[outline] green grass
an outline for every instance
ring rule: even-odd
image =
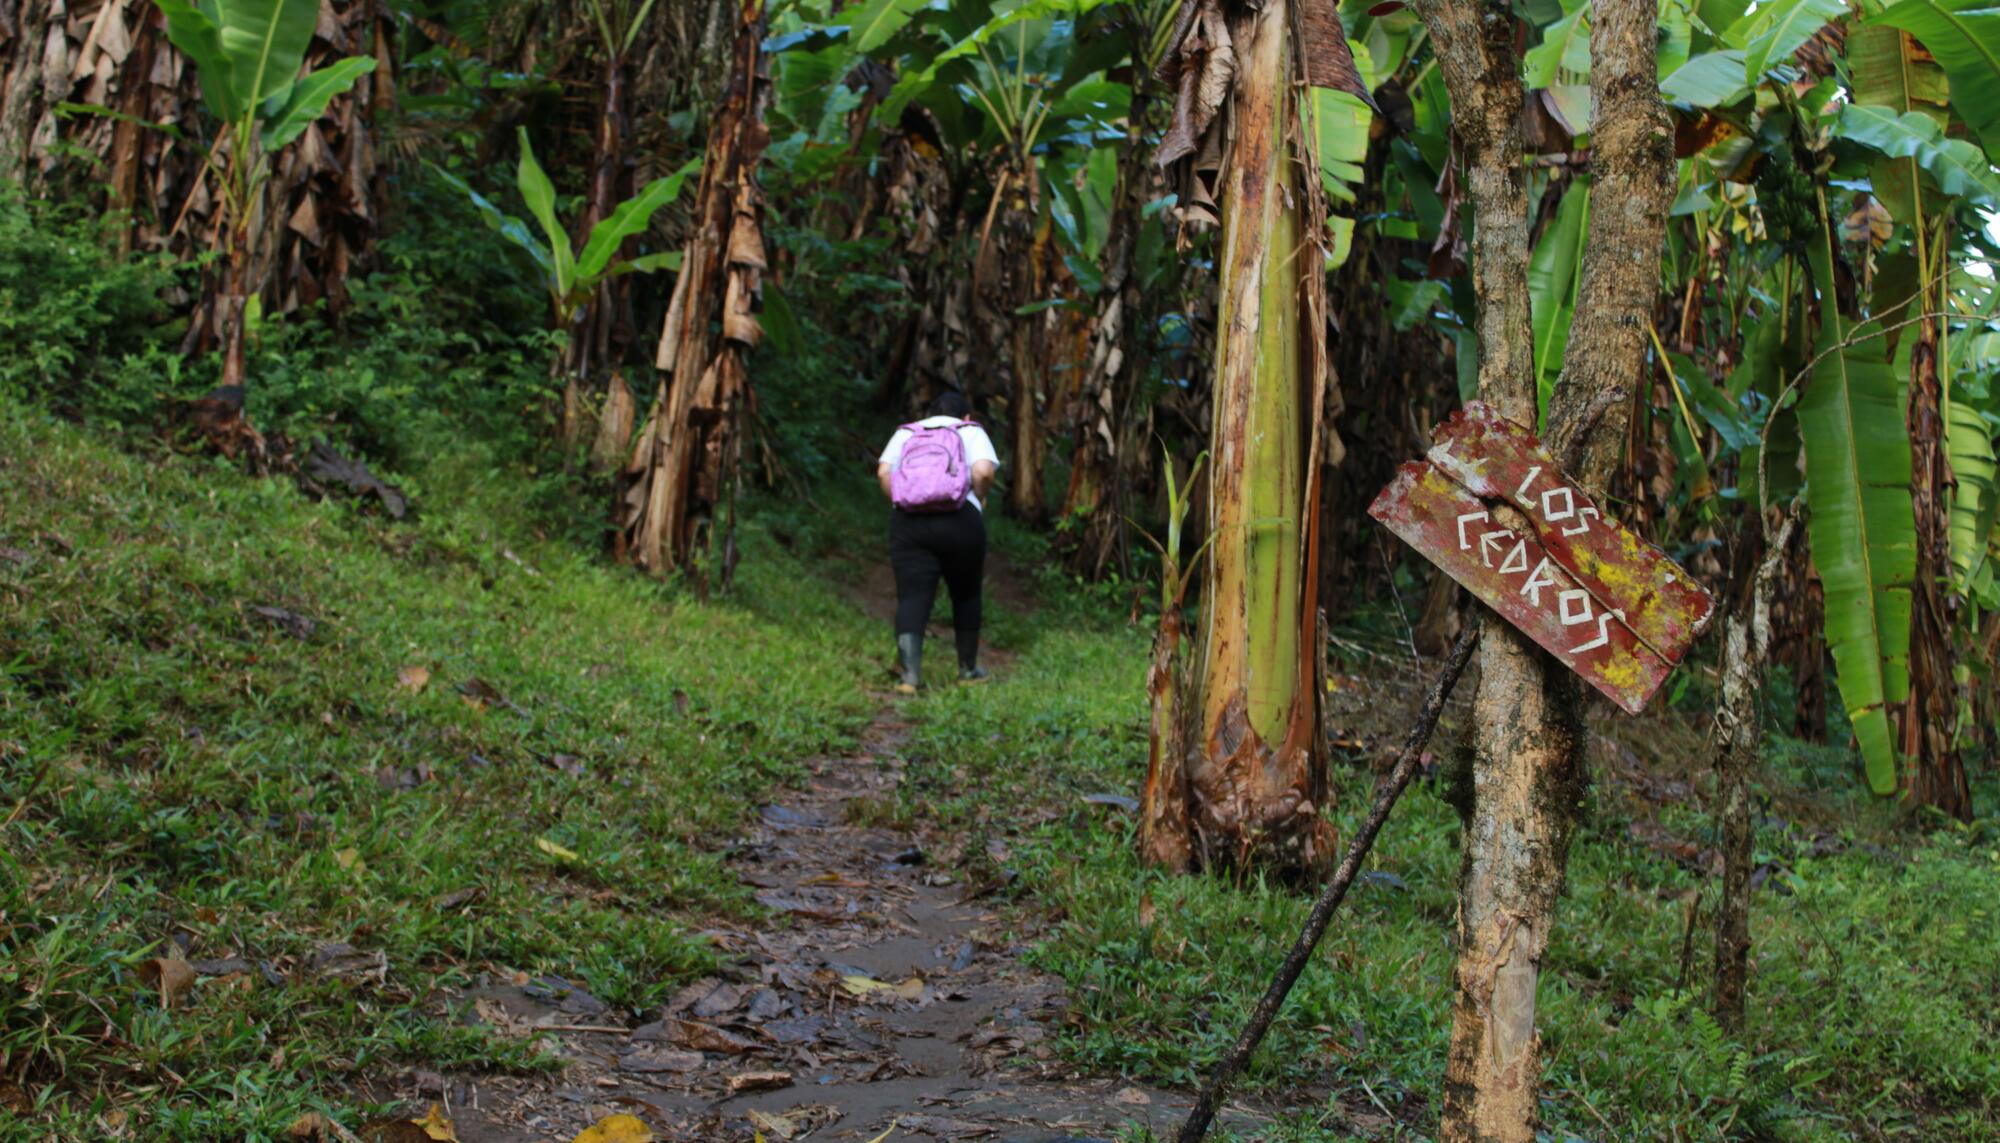
[[[2000,821],[1915,834],[1858,791],[1847,752],[1774,741],[1766,792],[1813,803],[1836,843],[1813,845],[1814,822],[1763,823],[1759,856],[1777,869],[1753,903],[1754,958],[1749,1024],[1740,1043],[1725,1037],[1702,1010],[1712,936],[1705,913],[1683,976],[1688,902],[1708,882],[1627,833],[1636,800],[1603,775],[1570,864],[1569,884],[1545,967],[1540,1020],[1546,1055],[1544,1114],[1552,1139],[2000,1140]],[[1135,794],[1143,776],[1145,632],[1102,623],[1091,629],[1057,607],[1040,616],[1012,617],[1002,634],[1025,652],[997,683],[976,693],[944,693],[919,703],[904,810],[1005,840],[1016,894],[1060,919],[1031,960],[1068,981],[1072,1005],[1064,1050],[1087,1066],[1173,1086],[1196,1085],[1230,1041],[1302,922],[1307,902],[1289,890],[1202,877],[1163,877],[1135,861],[1130,817],[1083,803],[1090,792]],[[1359,884],[1252,1067],[1251,1087],[1285,1111],[1260,1138],[1293,1142],[1431,1137],[1448,1033],[1459,823],[1436,789],[1423,783],[1401,802],[1368,867],[1393,876]],[[1678,837],[1713,844],[1707,812],[1692,802],[1657,810],[1658,823]],[[1371,780],[1346,770],[1346,793],[1335,810],[1343,838],[1358,826]],[[1397,735],[1410,696],[1387,692],[1378,719]],[[1840,764],[1848,776],[1829,793],[1824,773]],[[1698,776],[1701,758],[1680,762]]]
[[[471,449],[422,471],[418,519],[394,525],[207,461],[114,448],[82,430],[0,401],[0,575],[0,1080],[36,1105],[28,1134],[87,1137],[115,1103],[145,1138],[271,1138],[307,1108],[351,1115],[343,1087],[363,1073],[404,1061],[478,1068],[535,1068],[533,1051],[465,1027],[445,995],[485,975],[519,971],[565,975],[615,1007],[644,1010],[716,962],[700,932],[705,918],[756,910],[717,856],[746,812],[804,756],[846,745],[874,708],[862,685],[874,627],[760,529],[750,528],[738,588],[728,600],[699,605],[564,542],[540,539],[523,481]],[[285,983],[207,978],[172,1010],[139,978],[142,964],[159,955],[264,961]],[[336,940],[388,958],[381,984],[318,979],[309,967],[315,948]],[[310,618],[304,639],[258,615],[261,606]],[[475,705],[458,688],[476,679],[507,700]],[[407,667],[430,672],[421,691],[398,680]]]
[[[607,565],[578,541],[589,523],[552,514],[562,489],[470,446],[407,475],[422,493],[417,520],[396,525],[209,461],[156,453],[0,401],[0,710],[0,1075],[36,1107],[0,1135],[94,1137],[114,1108],[145,1138],[271,1138],[305,1109],[351,1116],[354,1081],[407,1063],[475,1071],[545,1067],[533,1049],[468,1028],[448,999],[454,990],[512,972],[558,973],[617,1007],[642,1011],[715,963],[704,924],[756,911],[718,857],[744,816],[810,754],[847,746],[874,710],[889,640],[845,595],[878,516],[864,489],[754,501],[736,592],[707,604]],[[1689,902],[1706,881],[1628,831],[1633,822],[1706,846],[1713,828],[1694,796],[1654,806],[1600,775],[1544,974],[1545,1112],[1551,1139],[2000,1140],[2000,827],[1992,820],[1916,833],[1858,792],[1847,751],[1774,740],[1761,792],[1787,820],[1762,823],[1750,1027],[1736,1043],[1701,1013],[1707,928],[1682,963]],[[1263,883],[1158,875],[1133,860],[1130,817],[1087,796],[1136,793],[1143,769],[1147,630],[1124,623],[1124,589],[1077,592],[1050,571],[1044,542],[996,518],[996,544],[1041,593],[1033,611],[988,595],[994,681],[910,700],[907,778],[893,803],[858,809],[875,821],[942,826],[963,842],[961,875],[1048,922],[1029,958],[1071,987],[1062,1049],[1079,1064],[1156,1083],[1194,1085],[1230,1039],[1304,915],[1303,898]],[[1254,1137],[1291,1143],[1430,1137],[1447,1033],[1458,823],[1433,787],[1421,785],[1396,813],[1359,886],[1252,1069],[1252,1092],[1277,1118]],[[147,960],[177,950],[191,960],[241,954],[284,980],[206,978],[170,1010],[140,975]],[[388,958],[381,984],[314,978],[313,951],[334,940]],[[1701,787],[1698,728],[1634,745]],[[1399,731],[1404,688],[1379,688],[1370,700],[1384,732]],[[1356,827],[1368,780],[1345,770],[1342,835]],[[311,618],[304,639],[257,614],[261,606]],[[457,688],[477,678],[508,701],[470,704]],[[931,682],[944,684],[950,656],[937,644]],[[430,672],[421,691],[398,680],[412,666]]]

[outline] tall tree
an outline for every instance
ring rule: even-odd
[[[755,311],[766,261],[762,230],[764,204],[756,173],[769,138],[763,117],[771,94],[762,50],[765,16],[763,0],[743,0],[738,15],[729,78],[711,127],[694,218],[660,340],[656,365],[661,372],[654,404],[629,467],[620,520],[622,553],[639,567],[657,573],[691,566],[721,542],[720,582],[727,583],[734,564],[733,505],[743,423],[750,395],[747,360],[762,333]]]
[[[1480,647],[1481,673],[1475,699],[1472,798],[1465,821],[1453,1021],[1444,1092],[1441,1139],[1527,1143],[1535,1137],[1540,1060],[1535,1008],[1540,965],[1550,934],[1584,782],[1582,698],[1576,679],[1498,617],[1487,614]],[[1674,190],[1673,130],[1657,91],[1654,0],[1605,0],[1591,8],[1592,177],[1598,189],[1563,367],[1549,403],[1550,441],[1557,457],[1580,457],[1573,470],[1585,489],[1600,494],[1624,428],[1623,385],[1640,373],[1665,221]],[[1527,273],[1530,223],[1523,159],[1522,84],[1511,8],[1473,0],[1417,0],[1451,99],[1465,193],[1472,211],[1472,274],[1478,309],[1479,396],[1524,425],[1536,422],[1537,400]]]
[[[1177,93],[1174,117],[1157,156],[1180,184],[1180,202],[1220,223],[1207,550],[1200,625],[1171,711],[1155,713],[1155,744],[1141,844],[1149,859],[1170,866],[1259,864],[1290,871],[1311,870],[1331,857],[1332,828],[1320,812],[1331,792],[1318,732],[1316,565],[1322,451],[1338,445],[1324,429],[1330,388],[1323,272],[1328,247],[1322,189],[1301,105],[1314,87],[1337,87],[1366,99],[1333,5],[1203,0],[1182,7],[1163,76]]]

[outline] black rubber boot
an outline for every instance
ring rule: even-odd
[[[955,631],[955,636],[960,670],[958,679],[962,682],[976,682],[985,680],[988,676],[986,672],[977,665],[979,642],[979,633],[975,631]]]
[[[897,645],[901,669],[901,677],[895,689],[900,694],[915,694],[921,684],[921,660],[923,636],[919,634],[898,634]]]

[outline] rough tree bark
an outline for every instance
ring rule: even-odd
[[[575,315],[560,363],[564,378],[561,436],[567,448],[579,445],[592,420],[584,412],[584,390],[591,386],[593,372],[616,366],[628,341],[621,327],[620,297],[628,283],[620,277],[601,282],[594,296]],[[602,46],[604,52],[590,191],[571,238],[574,249],[582,249],[592,229],[630,192],[630,176],[625,160],[627,60],[616,44]],[[623,448],[630,441],[632,400],[621,375],[610,380],[592,451],[592,462],[608,467],[623,461]]]
[[[1900,752],[1904,757],[1905,801],[1912,806],[1930,806],[1964,822],[1973,819],[1968,776],[1958,749],[1957,734],[1960,706],[1953,651],[1957,601],[1948,587],[1951,575],[1948,492],[1952,479],[1944,453],[1942,397],[1938,363],[1938,327],[1934,320],[1920,323],[1911,357],[1908,418],[1913,454],[1912,492],[1916,527],[1917,562],[1913,588],[1910,649],[1910,697],[1895,714],[1900,725]]]
[[[1062,517],[1067,530],[1057,535],[1058,546],[1071,573],[1096,580],[1113,564],[1126,567],[1126,495],[1121,485],[1124,411],[1141,365],[1144,302],[1134,265],[1148,181],[1144,157],[1150,101],[1149,79],[1142,73],[1134,76],[1126,137],[1118,158],[1117,194],[1104,251],[1104,281],[1094,317],[1090,345],[1070,417],[1077,429]]]
[[[627,470],[619,546],[624,557],[654,574],[687,567],[714,547],[718,528],[722,533],[721,583],[727,585],[734,562],[732,504],[749,392],[747,356],[762,334],[755,311],[766,261],[762,235],[763,199],[755,175],[769,136],[763,117],[771,93],[761,48],[765,19],[763,0],[741,0],[730,75],[711,129],[691,228],[655,361],[662,374],[653,407]]]
[[[1440,1137],[1450,1141],[1526,1143],[1534,1139],[1540,1064],[1535,1019],[1539,966],[1549,938],[1584,779],[1582,701],[1577,681],[1503,621],[1483,616],[1472,801],[1466,816],[1459,910],[1459,957]],[[1673,179],[1672,128],[1657,93],[1654,47],[1656,6],[1648,0],[1605,0],[1592,6],[1593,172],[1602,206],[1591,214],[1576,315],[1550,411],[1550,446],[1560,456],[1583,434],[1579,483],[1601,494],[1626,413],[1619,389],[1640,373]],[[1466,197],[1473,209],[1472,271],[1478,307],[1480,397],[1527,425],[1536,414],[1526,273],[1529,217],[1521,128],[1522,91],[1511,11],[1506,5],[1469,0],[1417,0],[1452,102]]]
[[[1760,757],[1762,737],[1761,711],[1764,667],[1772,642],[1771,608],[1776,582],[1786,562],[1798,519],[1791,511],[1779,508],[1776,529],[1760,517],[1751,525],[1760,530],[1760,550],[1739,564],[1739,574],[1746,574],[1725,620],[1722,694],[1716,717],[1718,796],[1717,816],[1724,862],[1721,895],[1716,914],[1714,1008],[1716,1019],[1729,1030],[1740,1029],[1744,1017],[1749,951],[1749,882],[1754,864],[1754,824],[1751,813],[1749,784]]]

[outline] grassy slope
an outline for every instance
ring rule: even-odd
[[[490,970],[562,973],[614,1004],[642,1009],[707,964],[701,916],[750,907],[717,869],[715,844],[795,758],[843,742],[866,717],[883,637],[828,585],[854,571],[824,558],[863,517],[852,503],[770,510],[750,531],[739,594],[727,604],[695,605],[532,534],[515,480],[467,460],[423,475],[425,518],[393,527],[194,460],[133,458],[21,410],[0,410],[0,545],[30,554],[0,570],[0,1049],[44,1107],[34,1127],[94,1136],[94,1092],[157,1092],[130,1107],[147,1134],[210,1139],[281,1128],[300,1108],[333,1104],[356,1071],[409,1059],[472,1066],[534,1066],[445,1017],[436,992]],[[2000,1138],[2000,961],[1994,935],[2000,860],[1993,822],[1920,840],[1885,830],[1885,810],[1852,796],[1842,756],[1779,744],[1771,792],[1790,817],[1803,805],[1897,851],[1821,846],[1768,827],[1759,840],[1781,871],[1756,899],[1759,948],[1748,1047],[1728,1043],[1676,992],[1692,873],[1627,831],[1632,819],[1699,843],[1707,825],[1694,803],[1644,810],[1607,780],[1578,844],[1544,994],[1550,1124],[1585,1138]],[[1052,907],[1061,921],[1033,956],[1074,985],[1068,1049],[1085,1064],[1190,1084],[1231,1035],[1304,910],[1290,893],[1147,873],[1131,861],[1127,819],[1080,798],[1135,790],[1143,757],[1145,635],[1051,589],[1035,615],[993,606],[992,640],[1012,656],[991,686],[941,689],[914,704],[910,778],[891,812],[962,828],[971,878],[1017,871],[1024,902]],[[1317,1141],[1426,1132],[1443,1057],[1457,837],[1452,810],[1421,789],[1398,811],[1366,883],[1297,992],[1256,1071],[1268,1093],[1308,1092],[1266,1137]],[[387,987],[301,980],[281,989],[205,980],[185,1008],[163,1012],[137,969],[179,935],[197,960],[239,950],[288,972],[331,939],[389,956]],[[281,606],[318,620],[303,642],[250,615],[253,605]],[[475,710],[452,688],[476,676],[520,706]],[[1043,564],[1035,540],[998,529],[1018,568]],[[431,767],[411,789],[385,789],[377,774]],[[433,672],[421,693],[399,686],[397,671],[418,664]],[[1337,811],[1350,829],[1363,797],[1359,776]],[[473,885],[485,896],[441,912],[436,899]],[[535,848],[540,837],[579,854],[571,864]],[[581,776],[543,761],[561,753],[582,761]]]
[[[713,854],[746,809],[800,757],[847,742],[873,706],[861,691],[858,652],[872,627],[758,531],[749,535],[740,589],[730,603],[700,607],[561,544],[539,541],[520,517],[523,488],[470,459],[424,474],[423,517],[394,526],[195,459],[130,456],[32,413],[0,404],[0,544],[27,559],[0,558],[0,1004],[2,1096],[44,1105],[19,1130],[95,1137],[107,1092],[145,1095],[127,1111],[144,1136],[213,1139],[277,1132],[302,1108],[341,1104],[345,1078],[399,1060],[522,1067],[534,1062],[457,1024],[437,992],[491,970],[563,974],[613,1005],[644,1009],[712,963],[698,932],[703,914],[754,908]],[[191,961],[241,954],[292,978],[284,988],[210,977],[171,1012],[141,980],[141,964],[180,943]],[[383,985],[313,979],[313,950],[333,940],[388,957]],[[300,640],[250,611],[264,605],[311,617],[316,629]],[[456,689],[476,677],[513,703],[474,707]],[[431,672],[421,692],[398,682],[407,666]],[[471,888],[481,895],[443,909],[436,901]],[[537,848],[539,838],[576,854],[571,862]]]

